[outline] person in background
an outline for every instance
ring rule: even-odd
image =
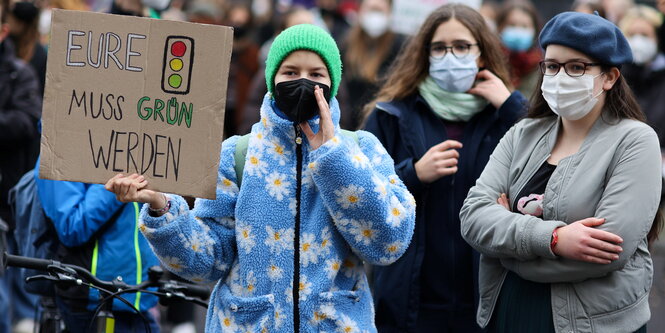
[[[9,17],[11,13],[11,8],[8,0],[1,0],[0,5],[0,218],[8,224],[10,229],[7,235],[8,246],[10,253],[16,253],[17,245],[13,233],[16,224],[12,216],[8,198],[9,191],[27,171],[31,169],[35,162],[39,151],[39,135],[37,124],[41,114],[42,99],[39,90],[39,82],[32,68],[22,60],[16,57],[15,49],[10,34]],[[0,331],[8,333],[13,321],[32,318],[35,306],[35,299],[26,298],[19,272],[10,268],[0,280]]]
[[[634,6],[635,2],[634,0],[600,0],[604,10],[607,19],[615,24],[621,20],[623,16],[628,10]]]
[[[598,12],[598,15],[602,17],[606,17],[604,8],[601,3],[601,0],[577,0],[572,3],[571,10],[577,12],[591,14]]]
[[[479,255],[460,237],[459,210],[468,191],[482,171],[496,145],[504,134],[524,113],[527,101],[519,91],[510,92],[510,79],[500,42],[479,13],[464,4],[449,4],[436,9],[425,21],[418,32],[405,47],[388,73],[388,77],[374,101],[368,105],[365,129],[377,136],[395,162],[396,172],[417,200],[416,227],[412,241],[403,257],[388,267],[373,267],[374,296],[376,307],[376,322],[380,332],[481,332],[474,320],[478,297],[477,280]]]
[[[544,26],[539,38],[540,46],[545,50],[540,91],[533,99],[527,117],[514,126],[502,139],[474,187],[470,190],[460,214],[462,234],[465,240],[482,254],[480,275],[481,301],[477,322],[491,333],[547,332],[645,332],[650,316],[648,297],[652,283],[653,265],[648,249],[663,221],[658,209],[661,195],[661,158],[657,135],[644,121],[645,117],[619,70],[621,66],[632,62],[631,47],[617,26],[597,15],[567,12],[557,15]]]
[[[187,20],[188,22],[206,24],[211,24],[216,25],[222,23],[222,12],[219,6],[209,1],[203,0],[196,0],[189,3],[186,10]]]
[[[663,18],[657,10],[647,6],[639,5],[629,10],[618,25],[626,37],[632,50],[633,62],[623,66],[622,72],[627,82],[632,89],[639,104],[646,117],[648,122],[655,130],[658,135],[661,146],[661,150],[665,151],[665,56],[658,48],[658,39],[657,32],[663,22]]]
[[[483,0],[481,5],[478,11],[484,18],[487,24],[491,31],[496,32],[497,28],[496,19],[498,14],[499,8],[499,4],[494,0]]]
[[[34,170],[38,194],[45,214],[52,222],[62,246],[58,250],[55,260],[84,267],[99,279],[110,281],[120,276],[124,282],[134,285],[146,280],[148,268],[160,264],[145,238],[139,233],[138,215],[142,205],[135,203],[123,203],[116,200],[114,195],[105,190],[103,185],[39,179],[39,162]],[[75,287],[55,286],[56,302],[69,333],[87,333],[90,322],[94,320],[93,312],[99,303],[99,293],[96,289],[85,286]],[[133,332],[144,331],[144,323],[140,316],[119,300],[114,300],[112,305],[116,332]],[[137,293],[123,296],[127,300],[147,318],[152,332],[159,333],[159,327],[149,310],[157,304],[157,297],[151,294]]]
[[[342,54],[345,64],[345,75],[342,81],[346,86],[348,94],[348,107],[342,117],[348,120],[342,122],[348,129],[355,130],[359,127],[363,119],[362,109],[375,95],[386,71],[392,62],[397,56],[402,45],[404,38],[392,32],[390,28],[392,5],[391,0],[362,0],[358,14],[358,21],[351,29],[341,49]]]
[[[497,17],[498,30],[507,55],[509,64],[511,69],[511,83],[515,87],[529,99],[535,90],[537,90],[536,84],[539,77],[539,63],[542,58],[542,51],[536,42],[541,27],[540,20],[535,7],[529,0],[514,0],[504,4]]]
[[[245,114],[245,106],[249,97],[251,84],[254,77],[257,73],[259,69],[258,57],[259,53],[259,47],[254,40],[252,35],[253,31],[253,23],[251,10],[247,5],[241,4],[233,4],[228,9],[223,23],[234,28],[234,37],[233,48],[229,73],[224,131],[224,136],[229,137],[238,133],[238,128]]]
[[[344,39],[350,27],[350,25],[344,16],[340,12],[338,6],[338,0],[315,0],[316,6],[311,9],[315,15],[315,25],[325,27],[326,29],[338,43]]]
[[[16,48],[17,57],[30,64],[38,77],[40,86],[40,95],[43,95],[45,82],[46,68],[46,57],[47,59],[46,49],[42,46],[38,28],[40,11],[32,2],[23,1],[14,3],[8,20],[10,28],[10,36]]]
[[[165,10],[161,11],[160,15],[162,20],[163,19],[177,21],[187,21],[187,15],[185,12],[186,8],[195,1],[183,0],[172,0],[169,5],[169,7]]]
[[[86,11],[90,9],[84,0],[49,0],[42,3],[39,20],[38,29],[40,33],[42,45],[49,46],[52,14],[52,9],[58,9],[75,10]]]

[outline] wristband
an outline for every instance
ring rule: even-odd
[[[168,211],[169,211],[171,204],[170,199],[169,201],[165,194],[164,196],[163,194],[164,200],[165,198],[166,203],[163,208],[159,209],[153,209],[152,207],[148,207],[150,212],[156,214],[160,215]]]
[[[558,241],[558,236],[557,229],[559,228],[555,228],[552,233],[552,237],[550,245],[551,250],[554,251],[554,247],[557,245]]]

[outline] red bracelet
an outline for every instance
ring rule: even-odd
[[[552,233],[552,237],[550,245],[551,250],[554,251],[554,247],[557,245],[558,241],[558,236],[557,229],[554,229]]]

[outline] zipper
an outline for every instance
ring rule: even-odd
[[[303,161],[302,144],[302,134],[301,130],[297,124],[294,124],[295,132],[296,154],[297,159],[296,170],[296,207],[294,239],[294,270],[292,294],[293,302],[293,316],[294,332],[300,332],[299,303],[299,295],[300,281],[299,277],[300,273],[300,263],[299,265],[300,255],[299,251],[300,245],[300,211],[302,183],[302,165]]]

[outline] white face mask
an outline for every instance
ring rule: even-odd
[[[468,91],[474,84],[479,69],[475,60],[479,57],[479,54],[469,54],[461,58],[457,58],[450,51],[441,59],[435,59],[430,57],[430,66],[429,71],[430,75],[440,87],[442,89],[449,92],[455,92],[462,93]]]
[[[634,35],[627,39],[632,50],[634,64],[642,65],[652,60],[656,55],[658,51],[658,47],[656,42],[650,38],[642,35]]]
[[[556,76],[544,76],[541,88],[543,96],[552,111],[563,118],[570,120],[579,120],[588,114],[598,102],[598,98],[605,90],[601,90],[598,94],[594,95],[594,79],[602,74],[595,76],[588,74],[578,77],[571,77],[565,73],[562,67],[560,71]]]
[[[376,38],[384,34],[388,30],[390,22],[390,18],[385,13],[377,11],[371,11],[361,15],[360,20],[360,24],[362,29],[372,38]]]
[[[167,8],[171,1],[172,0],[141,0],[141,2],[144,6],[149,7],[156,10],[163,10]]]

